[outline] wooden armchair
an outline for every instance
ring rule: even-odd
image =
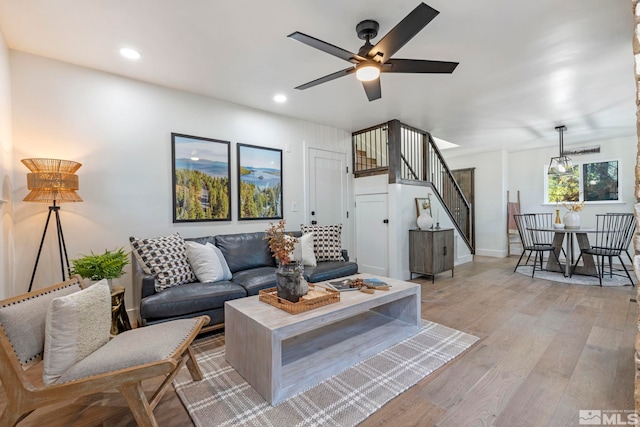
[[[192,319],[182,319],[127,331],[110,339],[102,346],[77,362],[56,379],[34,381],[26,372],[36,366],[45,356],[45,335],[49,333],[52,301],[56,298],[57,302],[83,289],[83,282],[79,275],[69,280],[47,288],[0,301],[0,378],[7,395],[7,404],[0,418],[0,426],[14,426],[37,408],[74,399],[81,396],[116,388],[122,393],[139,426],[157,426],[153,411],[178,371],[186,364],[194,380],[202,380],[202,375],[189,346],[209,319],[205,316]],[[147,399],[141,385],[142,380],[165,375],[164,380],[151,398]]]

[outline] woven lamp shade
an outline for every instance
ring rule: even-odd
[[[81,163],[65,160],[38,158],[20,160],[28,167],[31,172],[27,174],[27,186],[31,192],[22,200],[30,202],[57,202],[61,203],[70,202],[82,202],[83,200],[76,192],[79,188],[79,181],[78,176],[74,174],[82,165]]]

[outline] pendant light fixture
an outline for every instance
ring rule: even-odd
[[[565,125],[561,125],[554,128],[559,132],[559,157],[552,157],[548,170],[548,175],[569,175],[573,174],[573,167],[572,160],[568,156],[564,155],[563,148],[563,132],[567,129]]]

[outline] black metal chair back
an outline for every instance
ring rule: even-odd
[[[548,252],[554,257],[559,266],[558,256],[552,244],[554,235],[553,231],[543,231],[540,229],[551,229],[553,226],[553,214],[549,213],[537,213],[533,214],[527,214],[513,215],[519,233],[523,244],[523,251],[514,270],[515,271],[519,267],[523,257],[527,251],[531,251],[524,265],[528,264],[531,254],[535,251],[535,255],[532,272],[532,277],[534,277],[538,262],[537,261],[539,256],[540,263],[539,270],[543,270],[543,253]]]
[[[606,256],[618,256],[627,249],[635,230],[635,221],[632,213],[609,213],[605,214],[596,214],[597,222],[595,240],[592,249],[601,249]]]
[[[533,250],[537,247],[551,245],[553,241],[554,233],[550,231],[540,231],[540,229],[551,229],[553,226],[553,213],[536,213],[530,214],[513,215],[524,246],[528,250]]]
[[[624,233],[624,241],[622,245],[624,251],[627,255],[632,265],[633,264],[633,260],[629,252],[629,248],[635,234],[637,224],[634,217],[633,213],[607,213],[607,215],[623,215],[631,217],[631,219],[627,219],[628,223],[626,230]]]
[[[608,213],[606,214],[597,214],[595,242],[589,248],[583,249],[580,256],[574,265],[574,270],[584,252],[597,257],[598,261],[596,264],[599,281],[601,287],[605,268],[605,258],[608,258],[609,268],[609,276],[613,276],[612,258],[617,256],[629,281],[631,285],[635,285],[620,255],[627,250],[634,232],[636,224],[633,214],[629,213]]]

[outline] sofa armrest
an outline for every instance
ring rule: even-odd
[[[348,250],[346,249],[342,249],[341,252],[343,258],[345,262],[347,262],[349,261]]]
[[[155,276],[146,274],[142,269],[136,257],[131,252],[132,278],[132,295],[134,306],[138,312],[139,316],[141,300],[146,297],[155,294]]]

